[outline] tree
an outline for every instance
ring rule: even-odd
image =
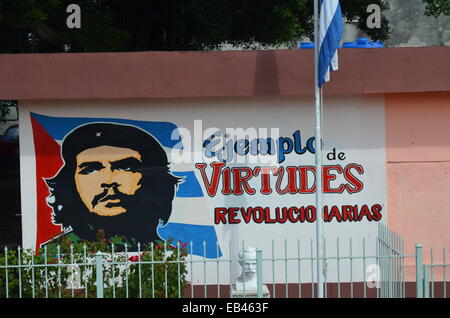
[[[132,2],[119,0],[0,0],[0,52],[18,53],[37,52],[70,52],[172,50],[204,50],[215,49],[226,43],[252,48],[257,44],[263,47],[293,43],[303,36],[312,36],[313,28],[313,1],[309,0],[157,0],[150,1],[138,0]],[[382,15],[382,27],[378,29],[367,29],[366,18],[370,15],[366,12],[368,4],[379,4],[383,12],[389,8],[386,0],[347,0],[341,2],[343,13],[346,18],[359,20],[358,27],[375,40],[386,40],[390,31],[387,19]],[[81,6],[81,29],[69,29],[66,25],[67,16],[66,9],[71,2]]]
[[[0,0],[0,52],[17,53],[50,52],[65,52],[65,44],[73,45],[73,51],[110,51],[123,49],[121,44],[128,35],[114,26],[110,12],[102,8],[101,2],[93,0],[78,1],[80,5],[83,17],[86,23],[85,28],[77,29],[69,29],[66,24],[67,15],[66,10],[68,5],[75,2],[71,0]]]
[[[436,18],[441,15],[446,16],[450,16],[450,1],[448,0],[421,0],[426,4],[426,8],[425,15],[428,16],[433,16]]]
[[[392,28],[389,39],[384,43],[388,46],[444,46],[450,39],[448,32],[446,32],[450,26],[450,18],[445,16],[434,17],[426,15],[426,5],[423,0],[389,0],[391,8],[386,14]]]
[[[0,100],[0,123],[5,120],[5,117],[9,114],[11,105],[12,106],[17,106],[17,101],[11,100]]]

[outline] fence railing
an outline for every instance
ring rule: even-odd
[[[423,298],[433,298],[438,297],[447,298],[447,285],[446,272],[448,267],[449,269],[450,264],[446,263],[446,258],[447,248],[443,246],[442,253],[442,263],[434,263],[434,248],[430,248],[430,264],[423,265]],[[436,274],[439,274],[438,282],[436,276]],[[440,269],[440,274],[435,272]]]
[[[406,294],[405,273],[405,259],[414,257],[414,255],[405,255],[404,250],[404,239],[397,235],[397,234],[381,224],[378,225],[377,249],[378,263],[380,267],[380,287],[377,291],[377,296],[383,298],[404,298]]]
[[[125,251],[117,252],[113,243],[109,252],[89,250],[84,245],[80,250],[76,250],[71,246],[67,254],[61,252],[60,244],[49,251],[46,245],[39,254],[32,250],[22,250],[19,246],[18,250],[9,250],[5,247],[3,255],[0,254],[0,297],[60,298],[69,297],[169,297],[183,297],[181,286],[186,284],[185,273],[182,269],[187,254],[180,246],[168,248],[168,246],[152,245],[145,251],[140,251],[140,244],[137,252],[129,253],[125,244]]]
[[[416,260],[416,297],[434,297],[439,284],[443,283],[442,291],[443,297],[447,297],[445,269],[450,265],[445,263],[445,247],[443,251],[443,263],[434,263],[423,265],[422,245],[417,245],[415,255],[404,254],[404,240],[380,224],[377,238],[368,242],[364,237],[360,240],[349,239],[344,241],[340,239],[324,241],[324,257],[318,259],[314,254],[314,240],[304,241],[298,240],[294,243],[285,240],[279,245],[273,239],[268,246],[256,249],[256,259],[238,259],[230,242],[227,255],[215,258],[193,256],[194,247],[192,242],[186,246],[176,245],[151,245],[143,250],[139,244],[137,252],[128,252],[125,244],[125,250],[117,251],[113,243],[108,251],[89,250],[85,245],[80,249],[55,247],[51,249],[46,247],[39,254],[31,250],[10,250],[6,248],[0,255],[0,298],[48,298],[83,297],[134,298],[149,297],[153,298],[192,297],[231,297],[230,289],[241,272],[238,263],[253,262],[256,266],[257,288],[252,297],[263,297],[264,284],[270,292],[270,297],[316,297],[317,291],[315,265],[317,261],[324,262],[326,271],[324,285],[325,297],[348,298],[358,297],[401,298],[406,297],[405,276],[405,259]],[[439,282],[435,278],[436,268],[444,269]],[[247,290],[244,282],[244,295]],[[243,241],[242,249],[246,248]],[[206,242],[203,247],[206,252]],[[326,252],[332,249],[333,253]]]

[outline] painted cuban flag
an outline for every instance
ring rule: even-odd
[[[116,123],[134,126],[144,130],[156,138],[166,152],[170,163],[170,151],[175,148],[182,148],[181,140],[172,137],[178,128],[175,124],[168,122],[157,122],[107,118],[93,118],[53,117],[30,113],[33,133],[36,162],[37,212],[37,227],[36,248],[61,233],[61,227],[51,222],[52,208],[45,202],[50,193],[45,180],[54,176],[64,164],[61,155],[61,145],[65,136],[77,127],[90,123]],[[192,164],[171,164],[170,168],[173,175],[182,178],[172,204],[172,213],[168,223],[158,227],[158,235],[165,240],[170,239],[188,244],[188,249],[192,254],[209,258],[221,257],[222,253],[218,243],[215,227],[212,222],[212,218],[208,217],[205,199],[201,186],[197,179]]]
[[[341,10],[339,0],[321,0],[319,30],[319,47],[318,86],[322,88],[322,85],[330,80],[330,70],[334,71],[338,69],[338,55],[337,50],[343,35],[343,30],[344,28]]]

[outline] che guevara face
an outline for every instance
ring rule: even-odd
[[[76,188],[82,201],[89,211],[101,216],[113,216],[128,212],[127,208],[123,201],[125,197],[134,196],[141,186],[142,173],[138,172],[142,166],[142,160],[141,155],[137,151],[127,148],[108,146],[101,146],[87,149],[79,153],[76,157],[76,161],[75,182]]]

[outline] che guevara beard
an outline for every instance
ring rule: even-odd
[[[120,199],[120,204],[109,203],[107,206],[121,205],[127,211],[115,216],[101,216],[91,212],[83,205],[83,212],[78,214],[75,224],[71,224],[74,233],[78,235],[80,238],[92,241],[95,240],[98,230],[104,229],[106,239],[115,236],[123,236],[128,239],[132,238],[137,242],[143,244],[161,239],[157,233],[157,228],[159,221],[157,210],[161,208],[158,202],[152,194],[146,193],[141,189],[137,191],[135,195],[127,195],[114,188],[114,195],[105,195],[106,192],[99,194],[95,196],[92,203],[95,205],[99,202],[109,199]]]

